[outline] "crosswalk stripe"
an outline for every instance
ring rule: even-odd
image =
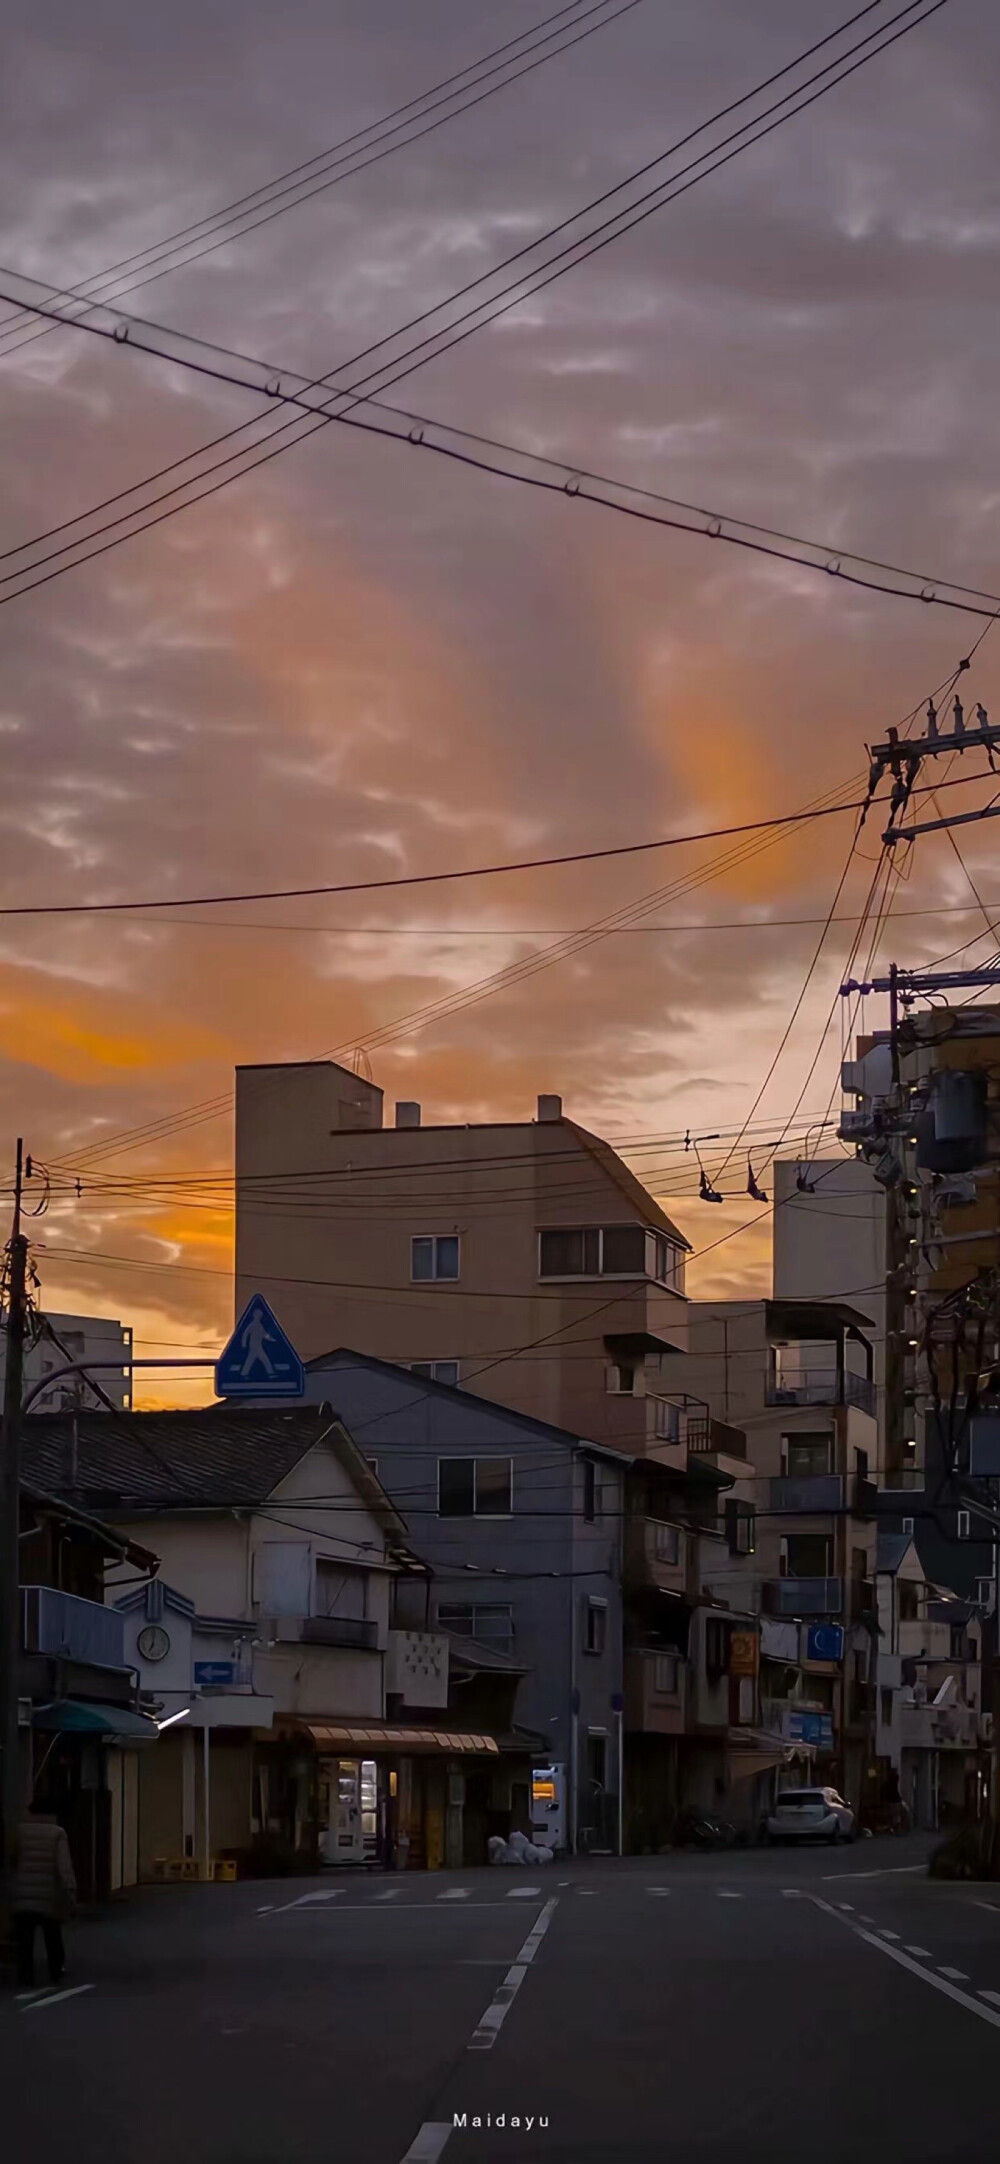
[[[723,1899],[735,1900],[744,1898],[742,1894],[737,1892],[724,1889],[717,1889],[717,1894],[718,1898]]]
[[[508,1890],[508,1898],[525,1898],[538,1896],[541,1892],[541,1887],[530,1885],[513,1887]]]
[[[655,1884],[647,1886],[646,1890],[648,1894],[655,1896],[665,1897],[669,1896],[671,1889],[664,1885]]]
[[[440,1900],[468,1900],[471,1889],[460,1887],[447,1889],[436,1897]]]
[[[379,1892],[374,1896],[374,1900],[379,1901],[386,1901],[398,1898],[402,1889],[396,1887],[392,1887]]]

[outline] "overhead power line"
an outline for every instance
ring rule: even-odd
[[[89,303],[138,290],[176,269],[182,269],[294,209],[373,164],[418,141],[633,10],[640,0],[598,0],[585,8],[582,0],[576,0],[393,111],[232,203],[66,289],[84,312]],[[26,309],[0,322],[0,358],[50,334],[55,325],[38,322],[36,310]],[[447,104],[452,108],[426,126],[416,125]],[[484,91],[479,86],[498,73],[504,78]],[[532,52],[539,55],[519,68],[514,63]],[[548,52],[539,49],[554,40]],[[388,137],[376,133],[387,127]]]
[[[514,300],[503,301],[501,295],[482,305],[490,312],[464,330],[451,326],[446,335],[446,343],[435,348],[435,355],[424,351],[423,356],[404,368],[399,364],[406,356],[399,356],[389,365],[393,372],[386,376],[384,366],[373,371],[364,382],[333,391],[321,398],[319,394],[331,378],[306,379],[250,360],[247,356],[224,353],[222,349],[209,348],[206,343],[178,338],[178,334],[167,331],[164,326],[145,323],[139,319],[123,316],[119,312],[100,308],[92,311],[88,320],[75,319],[67,310],[73,304],[64,297],[57,308],[48,297],[49,289],[20,277],[15,273],[3,273],[6,284],[6,297],[35,310],[55,321],[76,322],[76,327],[86,329],[103,336],[116,338],[119,343],[131,341],[143,350],[155,352],[161,357],[172,358],[201,373],[237,383],[246,388],[254,389],[280,402],[303,409],[314,417],[307,428],[297,430],[288,441],[278,443],[252,457],[245,445],[210,467],[167,490],[159,497],[120,515],[87,535],[80,534],[47,557],[40,558],[34,564],[24,565],[6,575],[7,592],[0,596],[0,601],[13,599],[58,576],[64,571],[120,545],[135,533],[147,530],[192,503],[214,494],[235,479],[290,447],[291,441],[299,441],[302,435],[312,433],[315,428],[327,425],[335,420],[351,425],[365,427],[371,433],[387,435],[395,439],[418,443],[440,455],[447,456],[461,463],[542,489],[557,490],[578,496],[582,494],[585,500],[641,518],[649,522],[676,527],[682,531],[702,532],[713,538],[724,538],[742,546],[755,548],[759,552],[805,563],[812,568],[821,568],[832,574],[844,577],[871,590],[942,603],[949,606],[962,607],[966,605],[955,597],[961,589],[949,588],[947,592],[932,588],[926,580],[908,572],[878,565],[872,560],[870,566],[872,570],[888,569],[890,576],[909,581],[909,586],[904,588],[887,584],[885,580],[870,576],[865,568],[865,560],[859,557],[845,557],[828,549],[820,549],[817,545],[793,539],[791,546],[782,545],[782,537],[776,533],[764,540],[765,529],[753,527],[746,523],[730,521],[724,523],[718,515],[705,512],[699,508],[677,504],[674,508],[680,515],[673,517],[652,508],[658,501],[666,505],[670,500],[666,498],[657,498],[654,492],[631,489],[629,485],[611,481],[604,477],[588,473],[584,474],[562,462],[540,459],[516,446],[498,444],[490,439],[476,436],[474,432],[456,430],[430,423],[425,417],[382,406],[381,401],[373,399],[372,390],[376,378],[382,377],[379,387],[383,390],[430,359],[470,335],[488,320],[494,320],[496,315],[517,304],[518,298],[526,298],[528,293],[539,290],[541,284],[547,284],[600,247],[606,245],[656,210],[705,176],[705,172],[715,170],[753,142],[759,140],[796,112],[800,111],[861,66],[936,12],[948,0],[935,0],[917,17],[913,9],[924,6],[924,0],[909,0],[909,4],[863,40],[860,45],[870,45],[873,38],[881,40],[873,50],[865,53],[849,67],[843,67],[841,62],[849,56],[843,54],[839,60],[820,71],[820,75],[829,74],[830,67],[841,68],[833,81],[825,83],[808,98],[802,99],[788,110],[782,110],[778,118],[737,144],[723,156],[719,156],[713,151],[694,161],[696,165],[704,166],[706,155],[714,161],[681,186],[670,183],[672,194],[663,194],[663,185],[651,192],[658,199],[642,210],[632,206],[628,211],[619,213],[605,224],[619,229],[606,233],[604,238],[595,241],[591,238],[585,248],[583,236],[560,253],[560,257],[571,256],[574,260],[564,262],[560,260],[556,269],[548,270],[544,265],[524,274],[517,283],[525,288]],[[110,505],[153,485],[154,481],[200,458],[209,450],[224,442],[242,434],[247,426],[253,427],[262,416],[257,416],[255,421],[227,432],[185,459],[176,461],[156,475],[96,507],[46,534],[8,553],[8,559],[14,555],[22,555],[57,533],[85,523]],[[373,405],[386,414],[386,421],[378,423],[363,415],[359,420],[356,410],[360,404],[370,409]],[[236,463],[240,472],[229,472],[223,479],[208,486],[200,485],[209,474]],[[353,405],[349,411],[329,411],[332,399],[353,399]],[[296,427],[294,419],[269,432],[277,437]],[[168,508],[150,515],[158,503],[168,503]],[[893,23],[900,25],[891,36],[885,35]],[[98,541],[98,536],[110,532],[112,537],[104,541]],[[817,563],[809,551],[822,556],[822,563]],[[566,223],[575,223],[583,213],[578,213]],[[46,570],[41,566],[53,562],[54,568]],[[1000,597],[992,597],[995,606],[1000,605]],[[170,500],[183,495],[184,503]],[[746,135],[746,127],[737,131],[737,135]],[[851,562],[858,568],[852,571],[846,567]],[[858,52],[861,46],[850,47],[850,52]],[[692,519],[704,521],[701,525],[692,524]],[[540,278],[540,270],[546,270],[546,277]],[[421,342],[421,350],[427,346],[427,340]],[[778,103],[784,108],[788,100],[783,100]],[[410,352],[415,354],[420,349],[411,347]],[[637,500],[634,504],[627,499],[634,496]],[[489,278],[496,275],[495,271],[485,275]],[[476,449],[468,449],[465,445],[474,445]],[[447,303],[439,304],[445,308],[451,304]],[[471,313],[480,315],[478,308]],[[529,244],[532,249],[538,242]],[[381,341],[382,346],[391,341]],[[75,554],[78,549],[84,553]],[[752,538],[756,534],[762,538]],[[608,491],[616,492],[609,496]],[[661,159],[652,162],[661,163]]]
[[[861,798],[838,804],[647,841],[442,871],[390,876],[372,880],[333,883],[285,889],[257,890],[221,894],[115,901],[12,904],[0,905],[0,918],[133,913],[287,899],[298,899],[397,889],[484,878],[631,856],[712,840],[790,827],[860,809],[865,800]],[[937,787],[962,786],[982,778],[971,775]]]

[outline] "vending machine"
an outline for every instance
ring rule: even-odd
[[[534,1843],[560,1851],[565,1850],[567,1841],[565,1768],[562,1763],[533,1767],[531,1779],[531,1836]]]

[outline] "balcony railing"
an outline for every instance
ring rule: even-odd
[[[773,1511],[808,1514],[820,1514],[839,1511],[844,1503],[844,1482],[841,1475],[830,1473],[773,1478],[770,1483],[770,1504]]]
[[[764,1581],[765,1611],[777,1617],[800,1617],[841,1614],[843,1602],[843,1580],[839,1577],[787,1576],[779,1579]]]
[[[874,1383],[866,1376],[847,1370],[821,1370],[804,1370],[786,1377],[776,1374],[770,1375],[765,1386],[765,1403],[770,1406],[820,1406],[853,1405],[873,1417],[876,1413],[877,1401]]]
[[[124,1618],[114,1610],[87,1599],[44,1586],[29,1586],[22,1589],[23,1645],[25,1651],[53,1656],[93,1666],[115,1669],[125,1668]]]
[[[746,1435],[743,1431],[706,1415],[688,1414],[683,1437],[690,1453],[698,1455],[718,1453],[746,1460]]]

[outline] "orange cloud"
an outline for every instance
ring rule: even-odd
[[[0,1054],[16,1063],[36,1067],[64,1081],[79,1084],[106,1080],[116,1071],[123,1076],[162,1066],[175,1066],[222,1052],[225,1048],[215,1035],[186,1016],[174,1015],[167,1019],[140,995],[59,982],[37,970],[0,965]]]

